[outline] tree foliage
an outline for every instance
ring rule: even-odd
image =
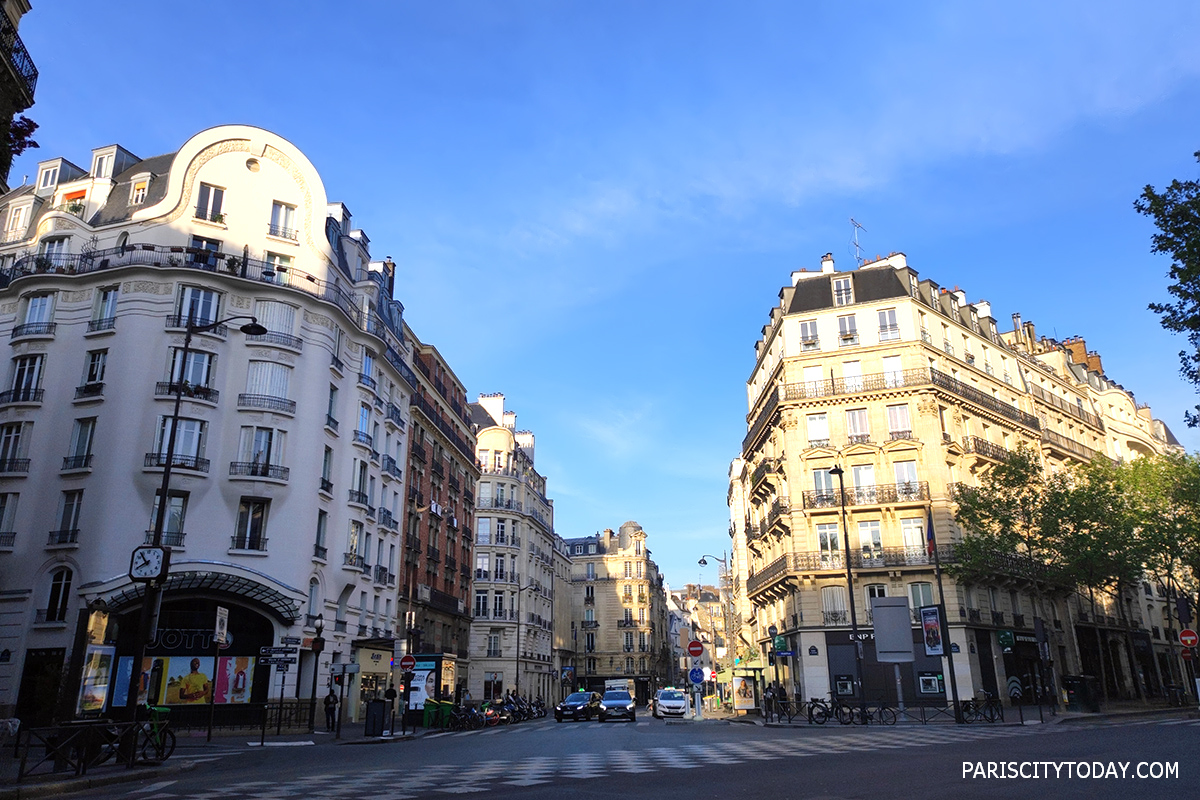
[[[26,149],[37,148],[41,146],[31,138],[39,126],[36,122],[22,115],[12,121],[4,135],[3,148],[14,158],[22,154]]]
[[[1168,303],[1153,303],[1148,307],[1160,316],[1162,325],[1168,330],[1186,335],[1191,349],[1180,351],[1181,374],[1200,390],[1200,180],[1181,181],[1176,179],[1161,193],[1148,184],[1134,206],[1138,212],[1152,219],[1159,232],[1152,237],[1152,252],[1167,255],[1172,259],[1168,275],[1172,282],[1167,288],[1174,300]],[[1187,424],[1191,427],[1200,426],[1200,405],[1196,405],[1195,412],[1186,412]],[[1200,150],[1193,155],[1200,161]]]

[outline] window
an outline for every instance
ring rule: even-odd
[[[328,511],[318,510],[315,538],[314,556],[322,559],[326,558],[327,550]]]
[[[476,578],[483,580],[490,580],[490,555],[486,553],[481,553],[476,555]]]
[[[585,635],[585,652],[595,652],[595,633],[591,632],[587,632]],[[594,659],[589,659],[590,662],[594,663]],[[594,671],[594,666],[591,670]]]
[[[477,521],[477,529],[476,542],[479,544],[491,544],[491,520],[487,518],[482,518]]]
[[[45,189],[56,185],[59,171],[57,166],[44,169],[41,174],[39,184],[39,188]]]
[[[626,608],[624,611],[624,621],[627,626],[633,622],[632,609]]]
[[[362,363],[362,373],[369,379],[373,380],[375,370],[374,366],[375,362],[375,355],[371,350],[364,348],[364,353]]]
[[[15,402],[20,401],[33,401],[40,400],[41,394],[41,381],[45,356],[41,354],[25,356],[14,359],[14,369],[11,400]]]
[[[500,619],[505,616],[504,605],[504,594],[501,592],[495,592],[493,599],[493,613],[495,618]]]
[[[92,177],[102,178],[106,178],[110,177],[111,168],[113,163],[113,159],[112,155],[97,155],[94,160],[94,164],[92,172]]]
[[[0,471],[9,472],[27,469],[27,465],[23,464],[22,435],[23,423],[16,422],[0,425]]]
[[[625,561],[623,567],[624,565],[624,577],[628,578],[632,578],[632,562],[628,561]]]
[[[295,329],[296,307],[285,303],[259,300],[255,305],[255,315],[259,323],[272,332],[281,333],[291,335]]]
[[[488,608],[488,591],[477,589],[475,592],[474,617],[486,617]]]
[[[586,578],[589,580],[595,580],[595,565],[589,562],[586,566]]]
[[[813,472],[814,489],[817,496],[817,503],[836,502],[833,476],[829,469],[815,469]]]
[[[331,384],[329,390],[327,404],[327,418],[326,423],[336,430],[337,423],[336,414],[336,410],[338,394],[338,388]]]
[[[333,449],[325,445],[323,454],[321,478],[326,481],[331,481],[331,477],[333,454]]]
[[[836,567],[841,565],[841,557],[838,539],[838,525],[834,523],[824,523],[816,525],[821,562],[823,567]]]
[[[185,394],[189,388],[210,388],[215,356],[210,353],[189,349],[186,362],[182,360],[183,348],[172,348],[170,380],[172,384],[183,382]]]
[[[361,404],[356,429],[360,434],[367,434],[371,427],[371,407],[365,404]]]
[[[892,309],[882,309],[878,311],[879,335],[879,341],[881,342],[897,340],[901,337],[897,321],[896,311],[893,307]]]
[[[148,185],[148,180],[141,180],[134,182],[131,190],[130,205],[139,205],[145,201]]]
[[[909,292],[912,297],[919,298],[918,279],[916,275],[909,273]]]
[[[289,386],[292,369],[289,365],[266,361],[250,361],[248,367],[246,389],[246,394],[282,399],[286,399],[289,395]]]
[[[252,426],[242,426],[240,432],[238,461],[260,468],[251,470],[251,474],[269,475],[268,465],[278,465],[283,463],[287,432],[268,427]]]
[[[96,422],[96,417],[76,419],[74,422],[70,442],[70,448],[67,456],[64,460],[63,469],[79,469],[89,467],[91,460],[91,450]]]
[[[168,500],[163,528],[163,543],[169,546],[178,547],[183,546],[183,536],[188,498],[188,492],[172,491],[168,496]],[[156,494],[152,505],[149,532],[153,531],[157,524],[161,494],[161,489]]]
[[[820,346],[817,330],[817,320],[802,320],[799,324],[800,329],[801,351],[807,351],[818,350]]]
[[[68,490],[61,493],[58,515],[58,529],[52,533],[51,544],[60,544],[77,541],[80,513],[83,495],[83,490]]]
[[[18,493],[0,493],[0,547],[11,547],[13,543],[17,505],[19,497]]]
[[[825,624],[831,625],[848,624],[848,619],[847,609],[848,609],[846,586],[824,586],[821,591],[823,615]]]
[[[195,214],[196,218],[220,223],[224,223],[224,216],[222,212],[222,206],[224,193],[223,189],[209,184],[201,183],[197,195],[196,210]]]
[[[262,279],[282,284],[287,282],[287,274],[293,263],[292,257],[268,251],[265,255],[265,264],[262,273]]]
[[[98,292],[98,297],[96,305],[93,311],[93,321],[106,320],[112,320],[115,316],[116,307],[119,293],[119,288],[114,286],[101,289]]]
[[[588,554],[597,554],[597,544],[593,543],[588,543],[587,548]]]
[[[271,217],[269,225],[269,234],[276,237],[294,240],[298,239],[295,227],[295,207],[275,200],[272,206]]]
[[[842,370],[843,374],[844,390],[847,392],[859,392],[863,390],[863,383],[861,367],[861,362],[857,361],[852,361],[848,362],[844,362]]]
[[[624,633],[624,647],[626,651],[632,651],[634,646],[634,639],[633,632],[628,631]]]
[[[838,316],[839,332],[839,346],[849,346],[858,344],[858,338],[855,315]]]
[[[899,461],[894,463],[894,471],[898,500],[910,500],[919,499],[920,494],[916,461]]]
[[[895,404],[886,407],[890,437],[894,440],[911,438],[912,434],[909,413],[909,408],[907,404]]]
[[[216,265],[216,259],[214,254],[220,251],[221,247],[220,241],[197,236],[193,236],[190,245],[192,251],[189,255],[189,263],[195,264],[214,269]]]
[[[262,498],[242,498],[239,507],[237,525],[233,538],[233,549],[265,551],[267,542],[266,533],[267,519],[270,500]]]
[[[836,278],[832,281],[835,306],[843,306],[853,303],[853,291],[851,277],[844,277],[842,278]]]
[[[173,465],[195,466],[195,460],[201,457],[204,451],[204,438],[206,427],[206,421],[180,417],[176,431]],[[169,455],[167,449],[170,430],[171,416],[161,416],[157,432],[155,447],[157,453],[164,458]]]
[[[191,317],[194,325],[204,325],[216,322],[219,318],[220,309],[219,305],[220,295],[216,292],[192,286],[185,286],[181,289],[179,302],[175,312],[178,318],[178,326],[183,327]]]
[[[917,609],[928,606],[934,605],[932,590],[932,584],[927,582],[918,582],[909,585],[909,595],[912,608]]]
[[[65,622],[70,598],[73,575],[72,570],[65,567],[54,570],[51,576],[47,606],[45,617],[45,622]]]
[[[865,503],[876,502],[876,491],[874,471],[873,465],[855,465],[851,467],[855,499],[856,503]]]
[[[495,540],[497,544],[508,544],[509,542],[507,534],[507,529],[506,520],[500,519],[496,519],[496,525]]]
[[[863,408],[861,409],[847,409],[846,414],[847,433],[850,443],[858,443],[870,441],[869,431],[868,416],[867,409]]]
[[[864,592],[866,603],[867,610],[872,610],[872,599],[877,598],[887,598],[887,588],[886,584],[877,584],[868,584],[864,586]]]
[[[572,555],[583,555],[583,545],[573,545]]]
[[[858,528],[859,543],[861,548],[864,561],[882,558],[882,545],[880,525],[880,521],[865,521],[859,523]]]
[[[882,360],[885,385],[890,388],[899,387],[904,385],[904,378],[902,366],[902,360],[900,356],[885,356]]]
[[[24,320],[24,324],[30,324],[49,323],[53,317],[54,295],[49,294],[29,296],[26,306]]]
[[[16,235],[24,232],[26,227],[26,213],[29,207],[26,206],[15,207],[10,209],[6,226],[6,231]],[[9,241],[14,241],[13,235],[5,238]]]
[[[806,427],[808,440],[810,447],[824,447],[829,445],[829,430],[827,414],[823,412],[816,414],[810,414],[806,416]]]
[[[634,661],[632,657],[627,657],[625,660],[625,674],[633,674],[633,667]],[[630,645],[630,649],[632,649],[632,645]]]

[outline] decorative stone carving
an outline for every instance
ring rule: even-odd
[[[923,416],[929,416],[936,417],[938,412],[938,404],[932,397],[926,396],[921,399],[918,403],[918,412]]]
[[[249,354],[253,358],[291,365],[295,365],[295,359],[293,355],[268,349],[252,349]]]
[[[251,301],[249,297],[238,295],[230,295],[229,302],[229,307],[240,309],[249,309],[251,306]]]
[[[164,296],[168,296],[174,293],[174,288],[173,284],[167,283],[163,283],[152,281],[143,280],[139,281],[128,281],[122,284],[121,289],[121,294],[150,294]]]
[[[252,153],[249,139],[231,139],[216,143],[202,150],[192,159],[184,176],[179,203],[162,221],[169,223],[176,221],[185,213],[192,210],[190,204],[187,200],[192,196],[192,188],[199,170],[203,166],[218,155],[234,152],[241,152]]]
[[[17,309],[17,302],[6,303],[0,305],[0,314],[15,314]]]
[[[322,327],[332,331],[334,327],[333,319],[327,316],[313,313],[306,310],[303,313],[304,322],[310,324]]]
[[[92,289],[73,291],[65,291],[61,293],[62,303],[80,303],[91,299],[92,295]]]

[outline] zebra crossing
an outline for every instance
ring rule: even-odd
[[[462,731],[445,731],[427,734],[421,738],[425,740],[450,737],[487,736],[502,734],[516,735],[522,733],[543,732],[555,727],[566,731],[574,728],[585,727],[600,724],[584,722],[556,723],[553,719],[539,722],[511,725],[500,725],[476,730]],[[633,727],[643,728],[652,725],[649,721],[631,723]],[[610,723],[614,726],[630,726],[630,723]]]
[[[556,755],[533,755],[517,759],[486,760],[469,763],[423,765],[420,770],[388,768],[317,773],[287,780],[246,781],[211,789],[188,791],[176,784],[138,793],[138,800],[282,800],[295,797],[370,796],[374,800],[410,800],[432,796],[477,793],[499,784],[516,787],[602,778],[610,776],[711,769],[729,765],[781,762],[809,757],[847,753],[860,754],[873,749],[919,748],[943,744],[1044,735],[1062,729],[1058,726],[1005,726],[972,729],[906,728],[839,730],[835,734],[807,737],[783,734],[775,738],[658,746]],[[509,732],[546,730],[546,724],[511,728]],[[490,734],[494,729],[464,733],[472,735]],[[464,735],[458,732],[424,737]]]

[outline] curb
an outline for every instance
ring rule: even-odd
[[[197,765],[194,761],[183,760],[176,764],[147,767],[126,768],[114,773],[97,777],[86,777],[54,780],[40,780],[0,790],[0,800],[20,800],[81,792],[88,789],[138,781],[151,777],[158,777],[189,772],[195,769]]]
[[[1091,722],[1101,720],[1108,721],[1126,719],[1138,719],[1163,715],[1173,717],[1186,716],[1192,718],[1200,718],[1200,713],[1194,708],[1154,708],[1137,710],[1116,712],[1078,713],[1058,714],[1059,724],[1070,724]]]

